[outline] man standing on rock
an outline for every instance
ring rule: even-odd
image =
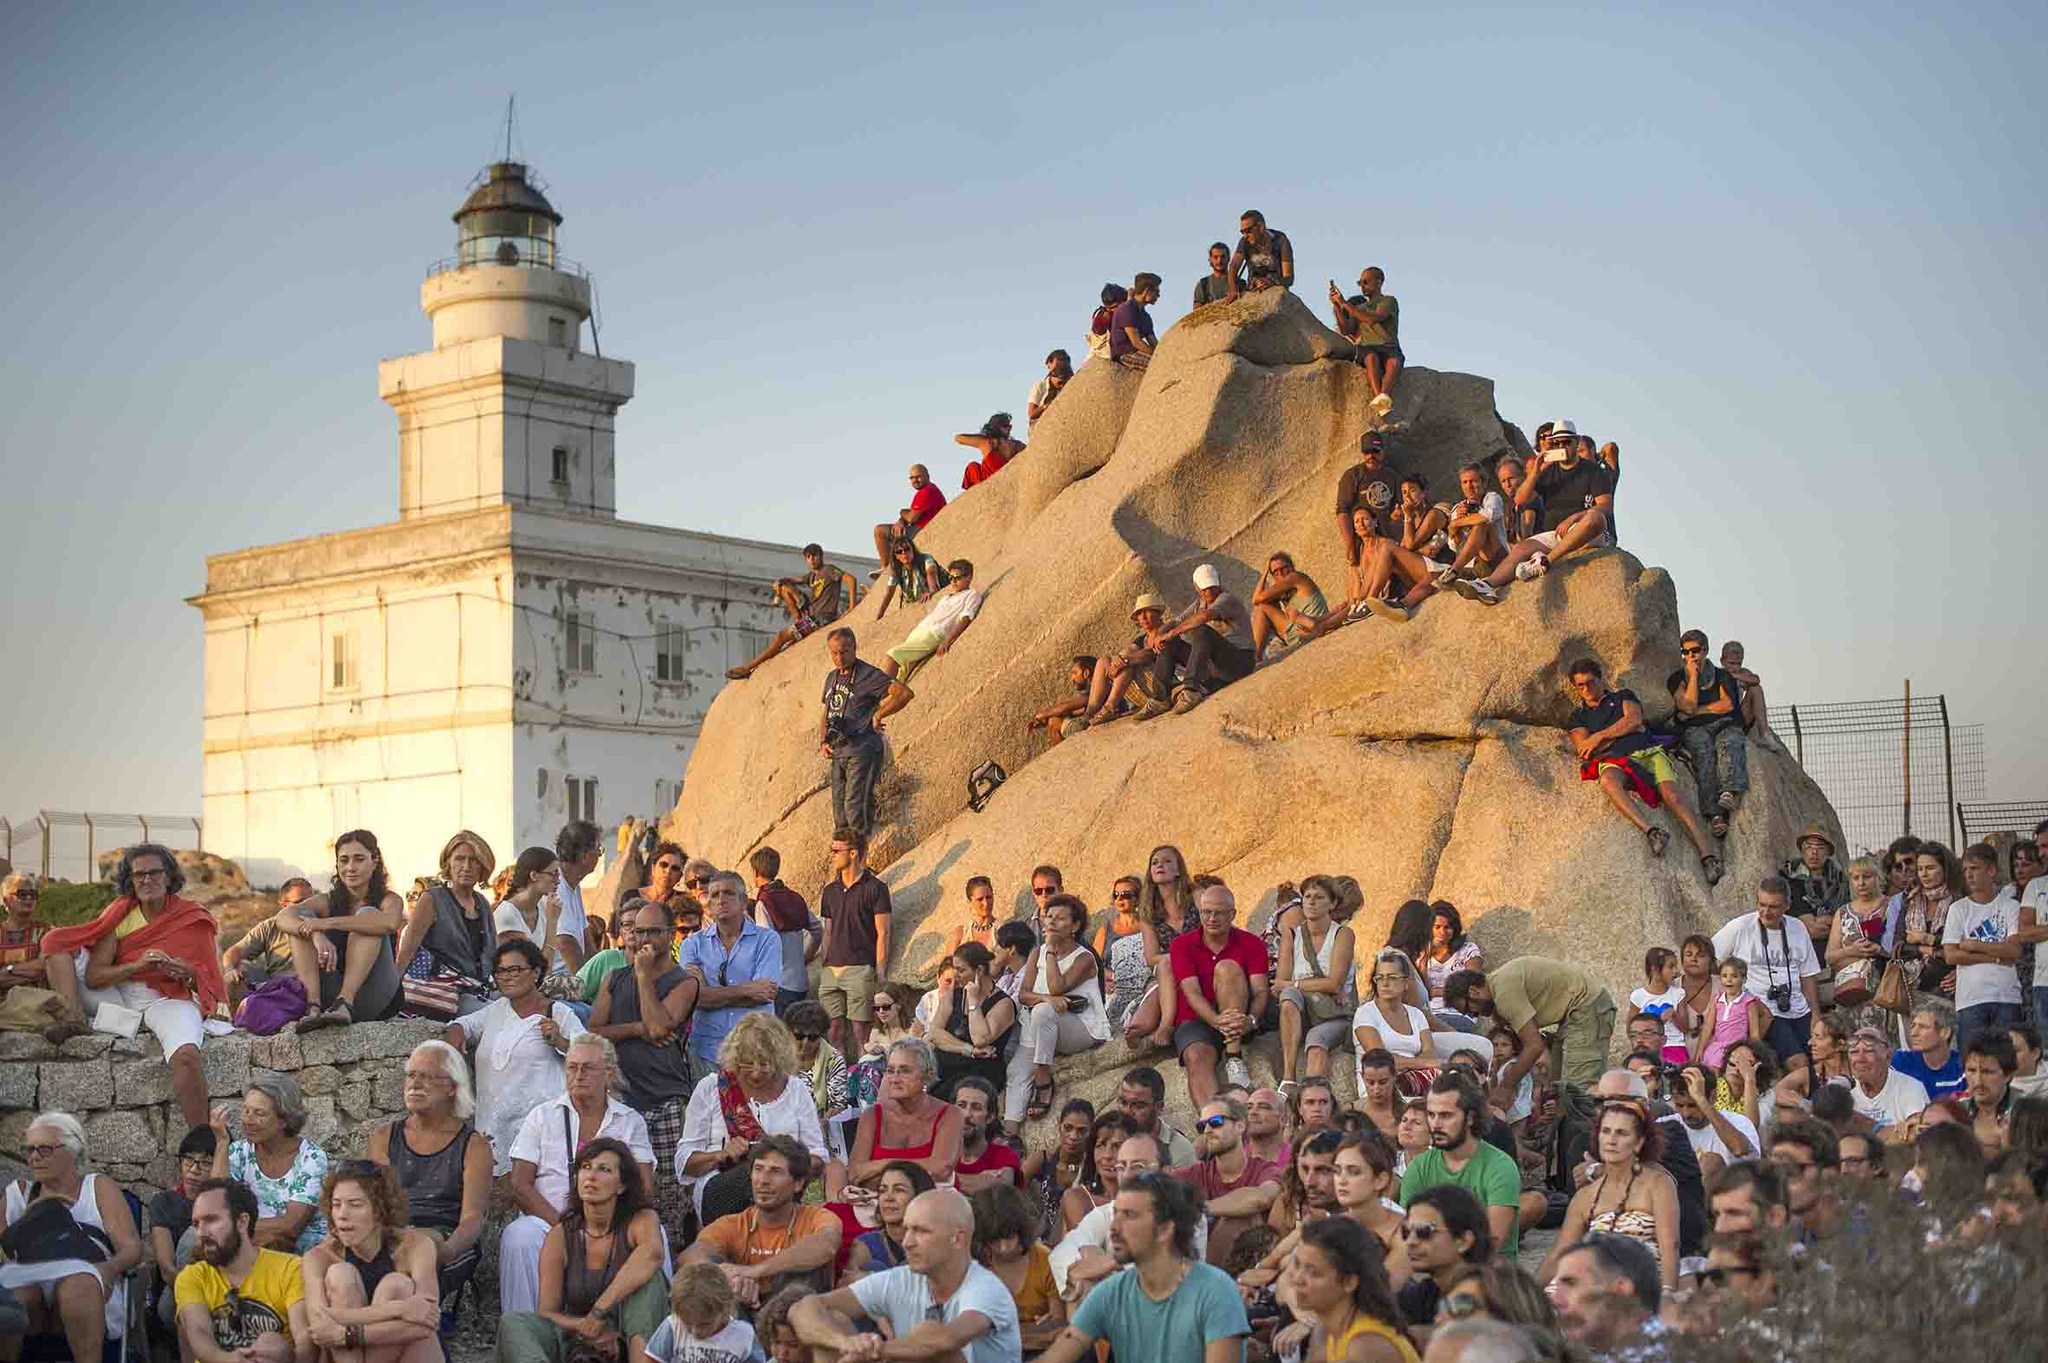
[[[910,691],[881,670],[857,657],[857,640],[851,629],[841,626],[827,636],[833,665],[825,677],[822,693],[821,752],[830,762],[829,775],[835,827],[851,827],[865,838],[872,832],[874,820],[874,788],[884,756],[883,721],[909,701]]]
[[[1232,300],[1242,291],[1257,291],[1274,287],[1292,289],[1295,281],[1295,261],[1290,241],[1284,232],[1268,228],[1262,211],[1246,210],[1240,217],[1240,240],[1230,262],[1231,285],[1228,296]]]
[[[830,852],[832,875],[819,895],[819,910],[829,925],[818,999],[831,1021],[835,1041],[850,1066],[862,1054],[873,1019],[873,999],[885,975],[891,940],[892,906],[888,889],[866,866],[867,839],[859,829],[842,826],[834,831]]]
[[[1647,804],[1666,803],[1698,851],[1708,887],[1716,885],[1724,873],[1723,865],[1678,779],[1671,758],[1647,731],[1639,699],[1630,690],[1608,688],[1600,662],[1587,656],[1570,665],[1569,679],[1582,704],[1568,718],[1569,734],[1581,763],[1581,779],[1598,781],[1613,806],[1646,837],[1652,854],[1662,857],[1670,835],[1639,812],[1631,795]]]

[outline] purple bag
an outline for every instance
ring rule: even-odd
[[[236,1013],[234,1021],[238,1027],[256,1035],[274,1035],[307,1014],[308,1002],[304,987],[294,973],[285,973],[269,979],[246,995]]]

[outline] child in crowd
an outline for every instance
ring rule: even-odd
[[[1719,989],[1702,1017],[1694,1039],[1694,1059],[1718,1074],[1724,1066],[1728,1050],[1739,1041],[1762,1041],[1768,1030],[1770,1015],[1762,1001],[1746,991],[1747,963],[1743,958],[1732,956],[1721,961],[1718,968]]]
[[[1628,1013],[1623,1022],[1624,1030],[1637,1015],[1649,1015],[1662,1020],[1664,1031],[1661,1055],[1667,1065],[1682,1065],[1692,1058],[1679,1018],[1686,992],[1679,983],[1680,965],[1677,953],[1671,948],[1652,947],[1646,954],[1644,962],[1645,985],[1635,989],[1630,993]]]
[[[166,1332],[175,1332],[175,1306],[171,1289],[179,1271],[192,1260],[190,1236],[193,1196],[200,1184],[210,1179],[217,1138],[211,1127],[192,1127],[181,1140],[177,1150],[179,1178],[169,1189],[155,1195],[148,1204],[151,1252],[158,1268],[155,1304],[158,1322]]]
[[[671,1314],[648,1341],[645,1356],[652,1363],[766,1363],[753,1327],[735,1318],[738,1300],[719,1265],[696,1262],[679,1268],[670,1290]]]
[[[1492,1081],[1497,1086],[1518,1057],[1521,1047],[1519,1033],[1501,1026],[1491,1036],[1493,1062]],[[1502,1116],[1519,1138],[1533,1109],[1534,1069],[1521,1077],[1511,1105]]]
[[[797,1301],[810,1293],[802,1284],[793,1284],[777,1292],[762,1305],[756,1315],[755,1324],[758,1337],[773,1363],[812,1363],[813,1356],[810,1348],[802,1343],[788,1320],[789,1312]]]

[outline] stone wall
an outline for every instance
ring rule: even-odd
[[[77,1038],[55,1048],[33,1034],[0,1032],[0,1157],[18,1163],[27,1126],[37,1112],[62,1109],[79,1117],[86,1128],[90,1165],[144,1198],[176,1181],[175,1151],[186,1130],[172,1095],[169,1071],[156,1038],[145,1031],[132,1040],[100,1035]],[[419,1042],[439,1037],[443,1025],[425,1020],[404,1020],[323,1030],[303,1037],[289,1030],[269,1038],[240,1033],[208,1038],[202,1054],[211,1100],[231,1106],[230,1129],[239,1131],[239,1098],[254,1077],[273,1072],[289,1075],[301,1085],[310,1112],[306,1134],[336,1156],[361,1155],[367,1131],[379,1121],[401,1113],[404,1060]]]

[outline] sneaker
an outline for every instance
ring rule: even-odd
[[[1646,838],[1653,856],[1662,857],[1670,840],[1670,835],[1664,828],[1654,826],[1646,830]]]
[[[1230,1055],[1225,1058],[1223,1069],[1224,1078],[1227,1085],[1233,1085],[1250,1089],[1252,1080],[1248,1066],[1242,1055]]]
[[[1375,598],[1365,603],[1371,612],[1382,619],[1397,623],[1408,623],[1412,618],[1412,610],[1394,602],[1383,599]]]
[[[726,679],[734,681],[745,680],[749,678],[751,674],[744,666],[737,666],[727,670],[725,674]]]
[[[1461,580],[1453,584],[1454,591],[1465,599],[1477,601],[1490,606],[1499,604],[1500,598],[1498,590],[1486,579]]]
[[[1439,589],[1451,589],[1460,579],[1457,570],[1450,568],[1445,568],[1432,579],[1433,585]]]
[[[1370,602],[1358,602],[1349,607],[1347,613],[1347,620],[1351,622],[1360,622],[1371,618]]]
[[[1061,730],[1062,738],[1067,738],[1086,731],[1090,725],[1090,719],[1084,715],[1075,715],[1063,721]]]
[[[1548,555],[1539,550],[1517,566],[1514,575],[1517,580],[1532,581],[1545,575],[1549,565]]]
[[[1134,716],[1137,721],[1142,722],[1149,721],[1175,712],[1175,707],[1168,703],[1156,700],[1147,700]]]
[[[1724,876],[1725,870],[1722,860],[1719,856],[1709,854],[1702,857],[1701,862],[1706,882],[1711,887],[1717,884]]]
[[[882,577],[882,569],[878,568],[868,572],[867,576],[869,581],[876,582]]]
[[[1369,408],[1376,414],[1383,416],[1390,412],[1393,405],[1393,400],[1389,394],[1382,393],[1370,399]]]
[[[1174,714],[1186,714],[1201,703],[1207,697],[1201,689],[1183,685],[1176,688],[1171,708]]]

